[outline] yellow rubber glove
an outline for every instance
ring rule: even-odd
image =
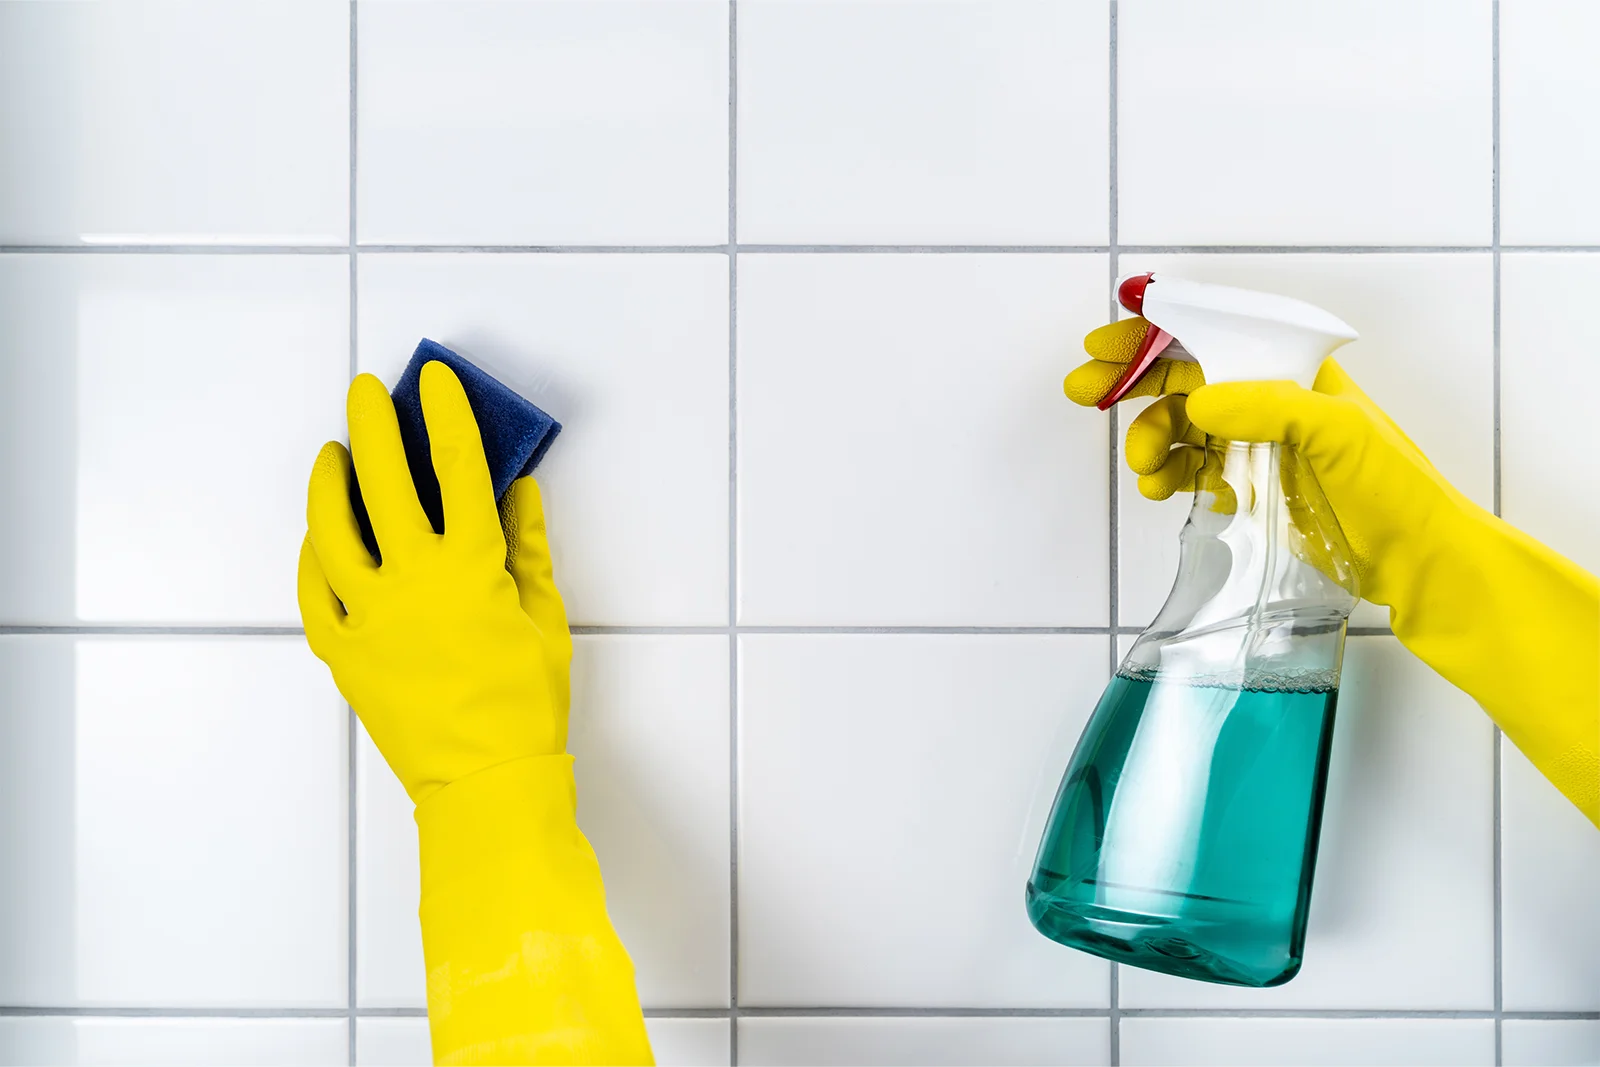
[[[355,469],[383,559],[380,567],[363,546],[350,501],[351,455],[336,442],[323,446],[308,489],[308,534],[300,556],[299,601],[307,639],[413,800],[421,850],[421,917],[434,1057],[438,1063],[652,1063],[630,961],[608,918],[598,862],[576,823],[571,757],[565,754],[571,640],[561,599],[554,585],[539,491],[531,477],[516,481],[497,511],[479,431],[465,393],[450,368],[434,361],[421,370],[421,396],[447,529],[436,535],[416,498],[389,393],[375,377],[362,374],[349,387],[347,410]]]
[[[1547,778],[1600,827],[1600,579],[1474,504],[1445,480],[1412,441],[1360,390],[1334,359],[1327,359],[1309,391],[1285,380],[1205,385],[1194,364],[1178,364],[1155,384],[1133,394],[1170,393],[1138,416],[1129,427],[1125,451],[1145,495],[1159,500],[1193,486],[1206,434],[1229,440],[1285,442],[1297,446],[1315,473],[1351,547],[1364,598],[1389,607],[1392,630],[1408,649],[1476,700]],[[1084,340],[1091,361],[1068,375],[1065,392],[1078,403],[1093,403],[1108,392],[1143,335],[1145,320],[1133,319],[1099,328]]]

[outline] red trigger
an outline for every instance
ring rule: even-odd
[[[1122,399],[1137,383],[1156,361],[1173,339],[1171,334],[1150,323],[1133,359],[1129,364],[1110,392],[1096,404],[1097,408],[1103,412]]]

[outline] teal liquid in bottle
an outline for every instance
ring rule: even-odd
[[[1102,696],[1067,768],[1026,891],[1027,910],[1034,926],[1051,939],[1116,961],[1190,978],[1247,986],[1273,986],[1290,980],[1300,968],[1326,781],[1337,689],[1303,679],[1254,689],[1164,681],[1157,673],[1120,672]]]

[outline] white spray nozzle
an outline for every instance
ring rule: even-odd
[[[1107,399],[1120,399],[1159,356],[1199,362],[1208,383],[1262,379],[1291,380],[1309,389],[1323,360],[1337,348],[1359,337],[1355,330],[1334,315],[1309,303],[1275,294],[1192,281],[1162,273],[1132,275],[1118,281],[1118,296],[1123,306],[1143,316],[1153,327],[1132,364]]]

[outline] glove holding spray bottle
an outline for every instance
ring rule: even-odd
[[[1393,629],[1407,647],[1480,702],[1530,758],[1594,822],[1600,818],[1600,581],[1465,499],[1326,354],[1355,335],[1337,319],[1296,301],[1162,276],[1128,278],[1118,289],[1124,306],[1145,316],[1095,330],[1084,342],[1093,359],[1067,377],[1068,397],[1104,408],[1127,396],[1166,394],[1130,425],[1126,451],[1146,497],[1196,489],[1177,582],[1162,613],[1135,646],[1097,708],[1064,779],[1028,890],[1030,917],[1053,939],[1120,961],[1205,980],[1248,985],[1280,985],[1300,968],[1344,626],[1355,593],[1390,607]],[[1282,442],[1275,459],[1250,460],[1247,441]],[[1251,578],[1260,579],[1255,603],[1241,612]]]

